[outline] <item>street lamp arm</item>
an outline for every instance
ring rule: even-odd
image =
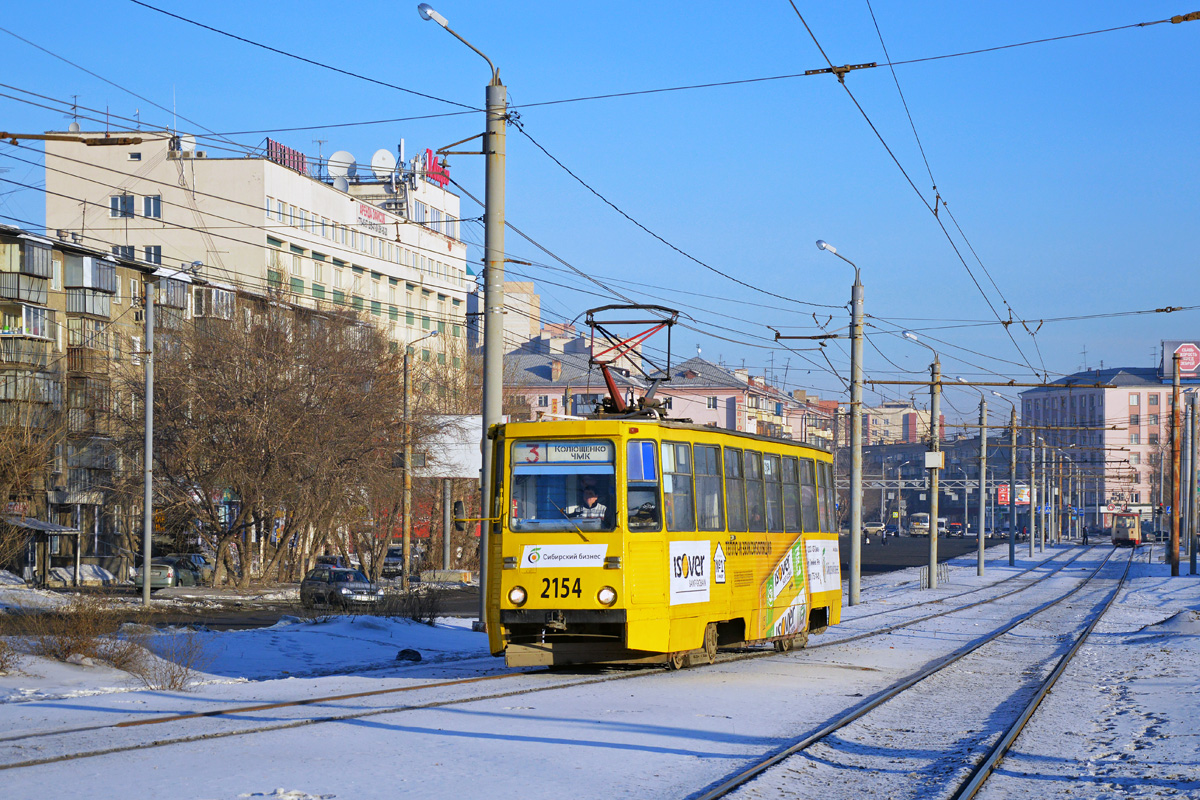
[[[418,7],[418,12],[423,19],[433,21],[442,27],[485,60],[488,64],[492,72],[492,78],[491,85],[500,85],[498,70],[488,56],[481,51],[456,32],[450,27],[446,18],[436,11],[428,3],[420,3]]]
[[[838,253],[835,247],[822,240],[818,240],[817,243],[818,248],[829,252],[852,266],[855,271],[855,283],[861,286],[860,270],[855,263]]]

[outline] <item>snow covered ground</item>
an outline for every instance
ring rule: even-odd
[[[1099,546],[1023,593],[877,637],[838,642],[846,637],[1017,588],[1028,581],[1017,573],[1052,555],[1059,565],[1082,550],[1064,545],[1008,568],[1006,545],[990,549],[986,577],[976,577],[973,554],[954,563],[949,583],[922,593],[916,569],[864,578],[862,604],[844,611],[843,624],[814,639],[808,651],[723,662],[678,673],[655,670],[516,673],[486,653],[486,640],[463,620],[443,620],[435,627],[373,617],[336,617],[323,622],[288,619],[262,630],[196,633],[208,660],[190,692],[148,690],[124,672],[23,657],[17,672],[0,677],[0,766],[38,760],[48,762],[2,771],[5,798],[44,798],[50,786],[92,797],[158,796],[188,798],[392,798],[401,794],[432,797],[687,797],[814,729],[875,691],[1079,582],[1107,551]],[[992,780],[987,798],[1200,796],[1195,720],[1200,709],[1200,577],[1170,578],[1160,548],[1140,550],[1131,581]],[[933,695],[941,706],[968,706],[983,676],[962,671]],[[870,791],[877,778],[862,771],[822,785],[822,798],[888,796]],[[251,706],[259,711],[129,727],[130,721]],[[746,797],[798,796],[787,779],[745,786]],[[922,744],[892,732],[883,746]],[[107,749],[112,753],[59,762],[50,759]],[[919,780],[896,796],[924,797]],[[395,659],[404,650],[419,652],[420,662]],[[12,602],[5,593],[30,591],[0,586],[0,603]],[[312,704],[261,707],[317,699]]]

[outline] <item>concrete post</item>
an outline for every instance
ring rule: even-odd
[[[152,555],[153,503],[153,487],[154,373],[154,341],[155,329],[154,316],[155,282],[148,277],[144,282],[144,292],[145,342],[143,356],[145,382],[144,413],[145,422],[144,435],[143,537],[142,601],[147,607],[150,603],[150,568]]]
[[[929,536],[929,589],[937,588],[937,566],[939,499],[939,468],[935,465],[930,470],[930,486],[931,490]],[[930,386],[931,404],[930,436],[931,440],[931,450],[936,453],[940,451],[940,393],[941,383],[940,362],[935,353],[935,359],[931,367],[931,382]]]

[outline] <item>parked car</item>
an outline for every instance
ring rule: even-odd
[[[886,535],[891,536],[899,536],[901,532],[900,526],[895,524],[887,524],[884,529]]]
[[[343,557],[336,555],[320,555],[315,558],[315,566],[325,566],[339,568],[350,568]]]
[[[394,578],[402,575],[403,569],[403,548],[399,546],[389,547],[385,556],[381,570],[381,576],[387,578]]]
[[[200,573],[201,580],[205,583],[211,583],[212,578],[215,571],[215,563],[211,557],[207,555],[199,553],[192,553],[182,554],[179,553],[175,554],[170,554],[167,558],[172,558],[185,559],[191,562]]]
[[[337,568],[322,565],[312,569],[300,584],[300,602],[306,609],[319,603],[335,607],[368,606],[378,603],[383,597],[383,591],[360,571],[355,569]]]
[[[963,523],[957,522],[952,522],[948,524],[947,532],[948,531],[947,535],[950,537],[960,538],[964,537],[964,527]]]
[[[152,559],[150,567],[150,586],[151,590],[181,586],[196,586],[201,584],[200,570],[191,561],[184,557],[167,557]],[[140,567],[134,579],[134,586],[140,588],[143,583]]]

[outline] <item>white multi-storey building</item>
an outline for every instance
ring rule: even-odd
[[[66,134],[84,139],[141,139],[140,143],[90,146],[78,140],[46,142],[47,234],[167,267],[202,262],[201,274],[210,284],[262,295],[275,291],[304,306],[331,302],[358,310],[386,329],[396,342],[411,341],[436,329],[444,335],[427,345],[443,359],[465,341],[466,294],[471,287],[466,271],[467,248],[460,238],[459,197],[444,188],[445,170],[428,151],[422,166],[417,160],[379,178],[318,179],[308,173],[324,169],[297,152],[269,141],[266,155],[221,156],[195,147],[188,136],[143,132]]]

